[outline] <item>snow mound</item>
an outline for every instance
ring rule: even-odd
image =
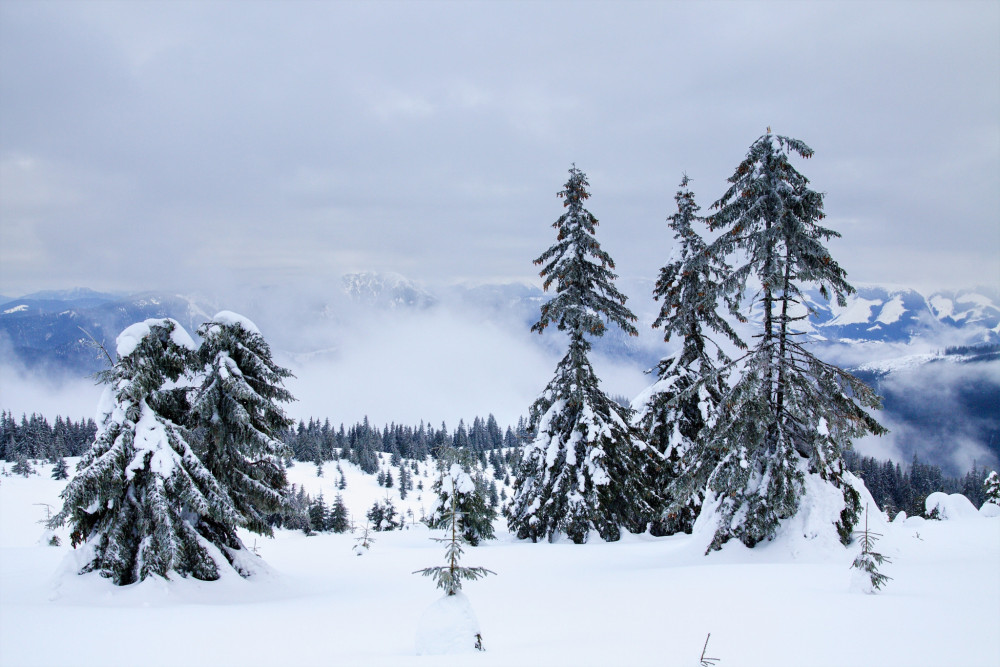
[[[182,576],[172,569],[166,578],[156,575],[126,586],[116,586],[97,572],[82,573],[83,568],[91,563],[95,556],[93,542],[88,542],[73,550],[65,550],[65,554],[48,583],[48,600],[68,605],[90,605],[132,608],[216,604],[224,600],[227,604],[248,603],[253,604],[281,594],[286,585],[269,565],[247,548],[225,550],[233,562],[229,565],[226,556],[214,545],[199,537],[199,544],[209,551],[218,568],[219,578],[210,582]]]
[[[816,474],[805,474],[802,495],[797,513],[782,522],[774,538],[753,547],[756,560],[775,562],[804,561],[811,562],[825,562],[842,559],[846,547],[841,543],[836,525],[845,506],[843,491]],[[868,530],[885,533],[888,522],[862,481],[851,473],[845,471],[843,480],[860,494],[862,510],[855,529],[863,528],[865,521],[864,507],[868,507]],[[717,512],[719,501],[710,493],[694,526],[691,545],[704,553],[717,530],[719,520]],[[728,542],[717,556],[708,554],[714,558],[735,561],[745,557],[746,547],[734,539]],[[720,556],[728,552],[730,556]]]
[[[989,518],[1000,517],[1000,505],[988,502],[983,504],[979,511],[979,515],[982,517]]]
[[[467,597],[463,593],[459,592],[454,595],[442,597],[425,610],[418,624],[416,635],[416,651],[418,655],[434,655],[473,652],[480,641],[480,629],[478,621]]]
[[[926,516],[934,518],[936,509],[936,518],[943,520],[958,520],[979,518],[980,514],[966,496],[959,494],[948,494],[941,492],[934,492],[927,497],[925,503]]]

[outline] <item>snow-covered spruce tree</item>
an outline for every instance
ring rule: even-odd
[[[661,270],[653,291],[654,298],[662,303],[653,327],[663,327],[665,343],[675,336],[682,338],[682,349],[658,362],[658,380],[635,400],[633,421],[645,442],[659,452],[662,457],[652,475],[663,496],[663,511],[651,527],[653,534],[666,535],[682,532],[690,533],[701,507],[708,475],[718,461],[711,451],[698,450],[701,458],[690,458],[706,428],[713,420],[726,389],[725,368],[730,360],[710,334],[719,334],[739,347],[745,347],[729,323],[718,314],[719,284],[730,268],[719,258],[708,252],[704,241],[692,225],[705,223],[685,175],[675,196],[678,211],[668,218],[668,225],[674,233],[675,244],[671,259]]]
[[[466,541],[472,546],[476,546],[483,540],[495,539],[493,521],[498,513],[488,505],[486,484],[482,479],[475,479],[457,462],[447,466],[447,459],[441,459],[440,475],[431,487],[437,495],[437,500],[426,520],[427,525],[431,528],[447,528],[451,520],[451,508],[457,508],[458,529]]]
[[[334,501],[331,507],[328,519],[328,529],[336,533],[343,533],[348,531],[349,527],[349,518],[347,509],[341,493],[337,493]]]
[[[68,465],[67,464],[64,457],[60,456],[53,467],[51,474],[51,479],[59,481],[68,479],[69,475]]]
[[[369,510],[366,516],[372,527],[377,532],[382,532],[396,530],[403,527],[404,523],[403,517],[399,515],[398,511],[391,499],[387,494],[383,504],[376,500],[373,505]]]
[[[619,539],[621,526],[643,531],[652,512],[651,488],[644,477],[651,452],[638,438],[629,422],[630,411],[605,396],[587,356],[591,346],[587,336],[601,337],[606,329],[605,320],[636,336],[635,317],[625,305],[626,297],[614,287],[614,263],[594,237],[597,220],[583,205],[588,195],[586,175],[573,165],[565,189],[558,193],[567,210],[554,224],[558,241],[535,260],[547,291],[554,283],[556,296],[542,306],[540,319],[531,329],[540,333],[552,324],[569,335],[569,349],[556,368],[555,375],[530,410],[534,442],[526,446],[514,483],[515,495],[506,512],[509,528],[521,539],[553,539],[561,533],[582,544],[595,529],[605,541]]]
[[[216,542],[220,526],[230,531],[244,521],[226,492],[200,460],[188,442],[189,431],[179,424],[184,393],[173,388],[189,366],[195,345],[183,328],[172,319],[151,319],[128,327],[117,339],[118,361],[100,376],[106,387],[99,407],[100,423],[95,442],[82,458],[77,473],[61,494],[64,506],[49,522],[52,529],[69,522],[74,546],[83,542],[84,572],[96,571],[121,586],[155,575],[167,577],[172,573],[204,580],[218,579],[223,563],[212,554],[218,549],[226,560],[232,558],[228,542]]]
[[[21,475],[26,478],[36,473],[25,453],[20,453],[11,469],[12,474]]]
[[[323,532],[327,530],[329,521],[329,512],[321,492],[317,498],[313,500],[309,508],[308,513],[310,527],[313,532]]]
[[[270,537],[274,533],[266,518],[270,515],[290,512],[287,494],[287,480],[283,460],[291,454],[279,437],[292,423],[279,404],[295,400],[281,384],[292,373],[274,363],[268,344],[252,321],[224,310],[198,328],[203,340],[197,352],[200,383],[191,405],[188,420],[199,436],[195,449],[203,463],[229,495],[248,530]],[[240,546],[235,534],[226,534],[221,527],[220,539],[236,549]]]
[[[755,141],[730,179],[731,186],[713,206],[717,211],[707,219],[711,229],[722,233],[707,249],[715,257],[738,257],[737,265],[721,284],[733,313],[745,320],[739,309],[746,302],[761,315],[761,330],[756,344],[742,360],[741,374],[724,398],[718,417],[693,459],[721,456],[707,482],[718,501],[718,527],[709,549],[716,549],[733,537],[751,547],[774,536],[780,522],[798,512],[806,473],[816,474],[842,492],[845,505],[836,526],[842,542],[847,545],[860,511],[860,496],[843,478],[842,453],[853,437],[886,432],[863,408],[880,408],[879,398],[866,385],[846,372],[817,358],[804,345],[795,323],[809,316],[809,304],[803,297],[802,287],[818,285],[821,296],[845,306],[845,296],[856,291],[845,281],[845,273],[822,243],[840,234],[819,224],[823,217],[823,195],[809,188],[809,181],[790,164],[790,153],[809,158],[814,152],[801,141],[768,133]]]
[[[990,503],[1000,505],[1000,474],[996,471],[992,471],[983,482],[984,503]]]

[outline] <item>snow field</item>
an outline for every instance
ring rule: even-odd
[[[246,581],[229,571],[217,582],[151,580],[118,588],[95,575],[73,575],[68,536],[58,531],[63,547],[39,545],[46,502],[56,508],[63,483],[49,479],[49,465],[40,464],[37,477],[0,477],[0,665],[244,665],[619,665],[696,666],[707,634],[712,634],[706,655],[720,659],[719,666],[815,667],[841,665],[998,667],[1000,652],[1000,517],[984,518],[989,512],[943,521],[927,521],[917,517],[890,524],[873,513],[868,526],[884,535],[875,546],[893,561],[880,569],[893,578],[876,596],[852,592],[850,565],[858,548],[833,548],[821,537],[806,535],[810,520],[792,521],[774,541],[751,550],[737,543],[705,558],[703,535],[662,537],[627,535],[617,543],[527,543],[515,541],[498,519],[498,539],[467,550],[461,564],[493,569],[498,575],[467,583],[463,589],[480,624],[486,651],[451,655],[418,655],[415,641],[420,620],[441,595],[429,580],[411,572],[443,562],[443,548],[427,538],[439,534],[419,524],[407,530],[375,534],[371,550],[361,558],[353,555],[354,536],[278,531],[274,540],[243,534],[246,545],[255,545],[267,566],[261,575]],[[348,485],[342,496],[356,521],[388,491],[398,508],[431,508],[433,472],[404,501],[353,466],[342,462]],[[290,480],[330,503],[336,494],[336,463],[324,464],[324,478],[316,478],[313,464],[297,463],[289,472]]]

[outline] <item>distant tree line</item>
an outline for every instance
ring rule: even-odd
[[[923,516],[927,496],[934,492],[959,493],[966,496],[976,507],[981,507],[986,500],[984,481],[990,473],[990,468],[975,465],[962,477],[944,476],[940,467],[920,462],[915,454],[909,467],[904,469],[901,465],[890,460],[881,460],[871,457],[862,456],[853,451],[847,451],[844,457],[845,463],[849,470],[863,479],[866,487],[881,509],[893,517],[901,510],[910,516]]]
[[[981,343],[973,345],[956,346],[946,347],[944,353],[945,355],[972,356],[978,361],[991,360],[1000,357],[1000,344]]]
[[[93,419],[81,420],[77,422],[57,415],[53,425],[41,414],[22,415],[18,422],[10,411],[3,411],[0,415],[0,459],[15,461],[22,459],[41,459],[56,460],[65,456],[80,456],[91,446],[97,431],[97,427]]]
[[[371,425],[367,417],[347,429],[341,422],[339,428],[332,426],[330,419],[321,420],[310,418],[308,422],[300,421],[297,426],[287,430],[282,437],[297,461],[313,462],[317,464],[338,459],[345,459],[356,464],[367,474],[376,474],[379,470],[378,452],[392,454],[393,465],[398,465],[398,459],[424,460],[428,456],[437,459],[444,448],[470,451],[485,465],[492,462],[486,453],[504,449],[511,450],[518,447],[529,438],[524,418],[520,419],[516,427],[501,428],[491,413],[486,419],[476,417],[469,428],[462,420],[452,433],[443,421],[439,429],[421,422],[418,426],[405,426],[393,423],[379,428]]]
[[[428,456],[435,460],[448,448],[467,450],[484,466],[493,466],[495,479],[507,480],[519,457],[521,445],[530,439],[525,420],[520,418],[516,427],[501,428],[491,413],[486,419],[477,416],[469,429],[462,420],[452,433],[443,422],[438,429],[422,422],[416,427],[392,423],[379,427],[372,426],[367,418],[349,428],[332,426],[331,420],[311,418],[284,432],[282,437],[297,461],[320,463],[344,459],[356,464],[369,474],[386,474],[379,462],[378,452],[390,453],[391,465],[400,468],[400,459],[425,460]],[[893,516],[901,510],[911,516],[923,514],[925,497],[934,492],[962,493],[978,508],[985,500],[983,481],[991,470],[976,464],[963,476],[945,476],[939,466],[923,462],[915,455],[907,468],[892,460],[882,460],[849,451],[843,456],[847,469],[862,478],[880,509]],[[10,462],[80,456],[93,444],[98,428],[92,418],[76,421],[58,416],[52,424],[42,415],[35,413],[17,418],[8,410],[0,413],[0,458]],[[304,517],[314,500],[298,488],[291,494],[301,506],[293,515]],[[272,525],[301,529],[300,518],[270,516]]]

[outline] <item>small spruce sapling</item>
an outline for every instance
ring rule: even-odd
[[[365,527],[361,531],[360,537],[354,538],[356,543],[353,549],[356,555],[360,556],[364,554],[368,551],[375,540],[371,535],[369,524],[366,523]]]
[[[882,535],[868,529],[868,508],[866,504],[865,515],[865,526],[864,530],[856,532],[862,548],[861,553],[856,557],[851,566],[870,578],[870,585],[868,592],[873,593],[881,589],[884,584],[892,578],[879,572],[877,567],[892,560],[873,550],[874,544]]]
[[[430,538],[434,541],[445,544],[447,565],[426,568],[413,572],[431,577],[435,581],[437,588],[444,590],[447,596],[454,596],[462,589],[462,580],[475,580],[496,573],[483,567],[470,567],[460,566],[459,562],[464,551],[462,546],[469,543],[459,530],[459,521],[460,513],[456,505],[456,497],[457,493],[454,487],[454,477],[452,481],[451,506],[447,514],[450,534],[442,538]]]

